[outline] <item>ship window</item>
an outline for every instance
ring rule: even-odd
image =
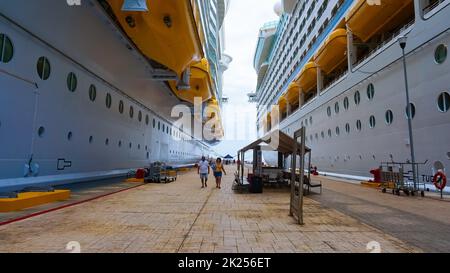
[[[413,119],[415,118],[416,110],[415,105],[412,103],[410,103],[410,107],[406,107],[406,117],[409,118]],[[412,110],[409,110],[410,109]]]
[[[163,124],[162,126],[162,130],[164,133],[165,129],[165,124]]]
[[[76,90],[77,86],[77,78],[75,74],[75,73],[72,72],[68,74],[67,79],[67,86],[69,91],[74,92]]]
[[[111,108],[112,100],[112,98],[110,94],[108,93],[106,97],[106,106],[108,109]]]
[[[124,110],[124,104],[122,100],[120,100],[119,105],[119,113],[122,114],[123,114]]]
[[[336,102],[335,105],[335,113],[338,114],[340,109],[339,104],[339,102]]]
[[[119,141],[118,144],[119,147],[122,147],[122,141]]]
[[[96,97],[96,89],[95,85],[91,85],[89,89],[89,97],[92,102],[95,101]]]
[[[345,97],[344,100],[344,104],[343,102],[345,110],[348,110],[349,108],[349,101],[348,97]]]
[[[322,136],[320,137],[325,138],[325,134],[322,130],[321,135]]]
[[[108,137],[105,141],[105,145],[108,146],[109,145],[109,141]]]
[[[376,120],[374,116],[371,116],[369,120],[370,129],[371,128],[375,128],[376,124]]]
[[[328,107],[327,109],[327,113],[328,117],[331,117],[332,112],[331,111],[331,107]]]
[[[390,110],[388,110],[385,115],[386,122],[389,126],[390,125],[393,123],[393,112]]]
[[[138,121],[141,122],[142,120],[142,113],[143,112],[139,111],[138,116]]]
[[[320,139],[319,138],[319,136],[317,132],[315,135],[316,140]]]
[[[132,143],[130,141],[129,145],[129,148],[132,149]]]
[[[312,126],[313,123],[313,119],[314,118],[310,117],[309,121]]]
[[[360,120],[357,120],[356,125],[357,130],[360,131],[362,130],[362,124]]]
[[[147,114],[145,119],[146,125],[149,125],[149,117]]]
[[[447,57],[448,52],[447,51],[447,46],[443,44],[442,44],[438,46],[435,51],[435,60],[437,64],[441,64],[444,63]]]
[[[38,135],[39,137],[43,137],[45,132],[45,128],[41,126],[38,130]]]
[[[89,143],[93,143],[93,136],[90,136],[89,139]]]
[[[375,93],[374,85],[373,84],[369,84],[367,88],[367,96],[369,100],[373,100]]]
[[[328,135],[331,139],[332,135],[332,132],[330,128],[328,131]]]
[[[37,66],[37,71],[39,76],[42,80],[46,80],[49,78],[50,74],[51,68],[49,60],[45,57],[41,57],[38,59]]]
[[[159,121],[158,122],[158,130],[162,129],[161,128],[161,125]]]
[[[146,158],[149,159],[149,152],[146,153]]]
[[[338,127],[336,127],[336,135],[339,136],[340,134],[340,128]]]
[[[14,50],[12,42],[8,36],[4,34],[0,34],[0,60],[4,63],[8,63],[12,59],[14,52]]]
[[[69,132],[67,136],[68,141],[71,141],[73,137],[73,133],[71,132]]]
[[[345,126],[345,129],[348,134],[350,133],[350,125],[348,122]]]
[[[354,96],[354,100],[356,105],[359,105],[361,100],[360,93],[359,91],[356,91]]]
[[[440,94],[438,98],[438,107],[440,111],[444,113],[449,111],[450,105],[450,94],[446,92],[444,92]]]
[[[134,110],[133,106],[130,106],[129,113],[130,118],[133,118],[134,116]]]
[[[138,150],[140,150],[141,146],[142,145],[138,144]]]

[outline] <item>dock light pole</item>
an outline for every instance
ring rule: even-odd
[[[402,55],[404,71],[405,86],[407,105],[407,112],[408,128],[409,134],[410,150],[412,163],[413,173],[414,190],[417,190],[417,177],[415,159],[415,155],[413,139],[412,124],[412,110],[410,102],[409,92],[408,79],[406,63],[406,57],[405,50],[407,41],[407,37],[405,36],[401,36],[398,40],[400,46],[402,50]]]

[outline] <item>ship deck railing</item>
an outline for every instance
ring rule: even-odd
[[[353,68],[358,66],[377,53],[380,49],[384,47],[391,42],[402,33],[412,26],[415,22],[415,20],[411,20],[411,21],[404,25],[396,31],[386,39],[385,39],[381,42],[373,49],[367,54],[359,60],[353,64]]]

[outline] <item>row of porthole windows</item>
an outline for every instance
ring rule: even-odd
[[[391,125],[393,123],[394,117],[392,110],[387,110],[385,114],[385,121],[387,125]],[[370,116],[369,121],[369,128],[374,129],[376,126],[376,120],[375,116]],[[362,124],[361,120],[357,120],[356,123],[356,130],[358,131],[362,131]],[[415,119],[414,118],[416,114],[416,109],[414,104],[411,104],[412,119]],[[351,132],[351,127],[349,123],[346,123],[345,128],[345,132],[348,134],[352,133]],[[337,128],[336,126],[335,132],[336,136],[340,136],[341,132],[339,125]],[[333,136],[333,132],[330,128],[328,131],[328,137],[332,137]],[[326,134],[322,131],[320,136],[324,139]],[[309,140],[313,142],[313,135],[310,135]],[[317,132],[315,136],[316,140],[320,139],[319,138]],[[406,111],[407,118],[409,116],[408,113],[408,108]],[[449,98],[450,100],[450,95]]]
[[[367,90],[367,97],[369,101],[373,100],[375,96],[375,88],[373,84],[372,83],[368,85]],[[355,105],[359,105],[361,102],[361,96],[360,91],[356,91],[354,95],[354,101]],[[343,101],[343,105],[345,110],[348,110],[350,107],[350,101],[348,97],[345,97]],[[340,103],[336,102],[334,106],[334,110],[335,114],[339,114],[340,110]],[[332,116],[332,110],[330,105],[328,108],[327,106],[327,116],[330,117]]]
[[[43,80],[47,80],[50,75],[50,64],[49,60],[45,57],[40,57],[38,61],[37,68],[38,73],[39,77]],[[67,87],[69,91],[74,92],[76,91],[78,82],[76,74],[74,72],[70,72],[67,77]],[[97,97],[97,90],[96,86],[92,84],[89,88],[89,98],[93,103]],[[174,136],[180,137],[180,133],[176,131],[173,133],[171,128],[167,125],[163,124],[162,127],[162,131]],[[106,107],[110,109],[112,105],[112,97],[110,93],[107,93],[105,101]],[[122,114],[124,113],[124,103],[121,99],[119,102],[119,113]],[[134,107],[130,106],[129,110],[129,114],[130,118],[134,118]],[[142,111],[138,111],[138,121],[142,123],[143,116]],[[149,125],[150,118],[146,114],[145,119],[146,125]],[[158,122],[158,130],[161,130],[160,122]],[[155,120],[153,120],[153,128],[155,128]]]
[[[41,126],[38,130],[38,136],[42,138],[44,137],[45,133],[45,127]],[[174,154],[187,156],[191,154],[177,151],[172,151],[171,149],[170,154]],[[67,133],[67,139],[68,141],[72,141],[74,137],[73,131],[72,133],[71,131]],[[94,136],[90,136],[88,139],[89,144],[93,144],[94,142]],[[118,148],[123,147],[123,143],[121,139],[117,142]],[[110,144],[110,139],[106,138],[104,144],[105,142],[105,146],[109,146]],[[133,143],[129,142],[128,146],[130,150],[131,149],[133,148]],[[137,148],[139,150],[141,149],[141,145],[139,144],[138,143]],[[145,151],[148,151],[148,146],[144,146]],[[149,152],[147,152],[147,158],[149,158]]]

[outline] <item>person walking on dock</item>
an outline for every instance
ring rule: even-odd
[[[208,162],[204,156],[203,156],[201,161],[198,164],[198,173],[200,176],[200,177],[202,184],[202,188],[203,188],[207,187],[208,175],[209,177],[210,171],[210,166]]]
[[[214,172],[214,174],[216,181],[216,188],[221,189],[221,183],[222,175],[225,174],[226,176],[226,171],[223,166],[223,164],[221,158],[217,158],[216,162],[213,168]]]

